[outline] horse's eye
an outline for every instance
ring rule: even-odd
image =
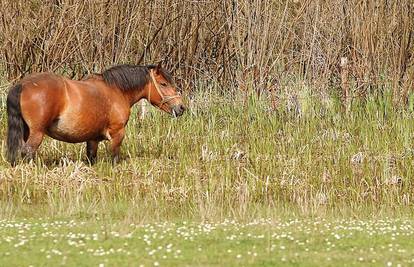
[[[164,87],[168,85],[165,83],[160,83],[162,87],[163,86]]]

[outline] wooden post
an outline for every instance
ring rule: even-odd
[[[139,112],[139,117],[141,120],[144,119],[145,116],[147,111],[147,104],[146,100],[141,100],[139,103],[139,109],[138,114]]]
[[[345,110],[348,111],[350,102],[349,82],[349,72],[348,61],[347,57],[341,57],[340,65],[341,69],[341,78],[342,98],[342,102],[343,106],[347,109]]]

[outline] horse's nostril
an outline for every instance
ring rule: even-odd
[[[178,104],[180,105],[177,105],[174,107],[173,108],[174,111],[176,116],[181,116],[185,110],[185,109],[184,105]]]

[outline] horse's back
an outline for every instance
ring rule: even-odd
[[[32,73],[22,78],[21,83],[38,81],[41,80],[59,80],[63,78],[63,77],[54,73],[48,72],[34,72],[36,73]]]
[[[34,73],[23,78],[20,82],[23,88],[22,94],[24,91],[26,95],[33,94],[39,94],[51,93],[60,94],[64,93],[65,84],[64,81],[64,77],[51,73]]]
[[[38,93],[41,91],[46,92],[52,90],[58,93],[63,93],[64,83],[64,77],[51,73],[44,72],[46,73],[35,73],[27,76],[23,78],[20,82],[23,87],[23,91],[26,91],[28,93]]]

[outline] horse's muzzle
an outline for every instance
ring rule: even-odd
[[[175,118],[176,117],[181,116],[184,112],[186,108],[185,109],[184,105],[180,104],[179,105],[175,105],[171,107],[171,111]]]

